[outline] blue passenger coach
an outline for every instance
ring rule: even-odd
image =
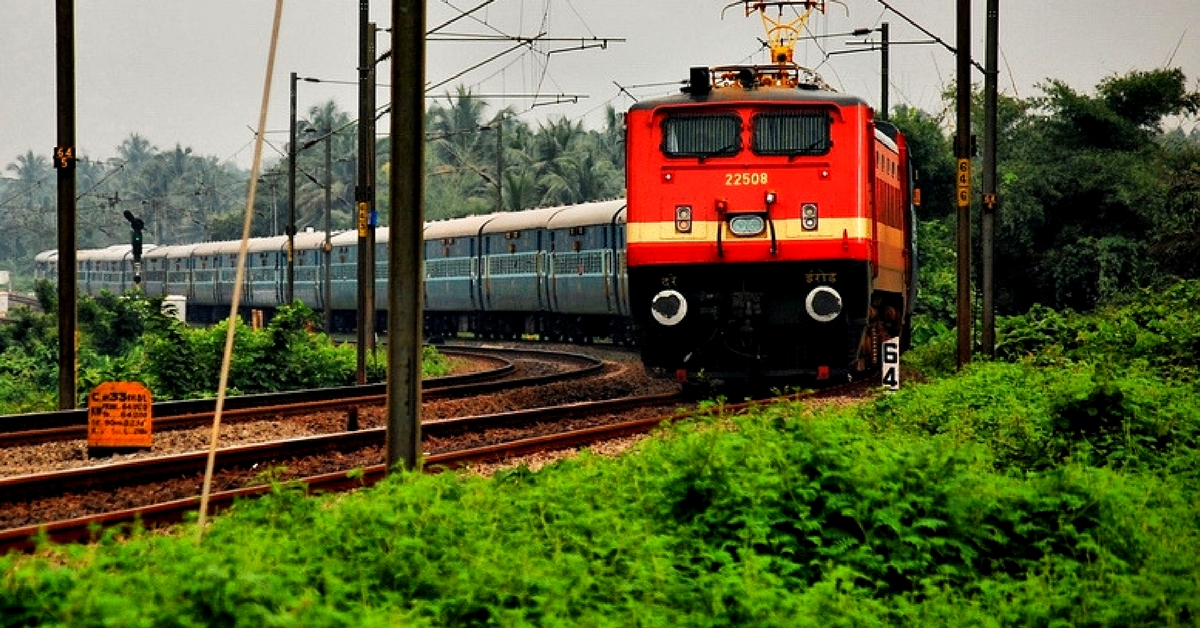
[[[467,217],[427,223],[423,232],[425,326],[428,337],[435,338],[467,333],[484,338],[536,337],[583,342],[605,337],[622,343],[632,340],[625,272],[625,201],[617,200]],[[142,259],[142,289],[149,297],[185,296],[189,321],[208,324],[226,316],[234,291],[240,240],[164,246],[148,245]],[[325,233],[305,230],[295,236],[294,299],[320,311],[329,303],[336,332],[352,329],[357,318],[358,260],[357,231],[336,232],[330,236],[329,270],[331,289],[325,293]],[[256,308],[270,312],[287,300],[287,236],[250,239],[240,302],[242,315]],[[116,245],[102,249],[78,251],[80,292],[95,295],[104,290],[119,294],[134,288],[130,245]],[[388,229],[376,230],[375,284],[378,328],[382,330],[386,317]],[[38,278],[57,280],[57,252],[45,250],[34,259]]]

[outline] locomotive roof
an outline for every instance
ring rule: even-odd
[[[858,96],[825,90],[802,87],[789,88],[779,87],[758,87],[747,89],[740,86],[716,88],[706,94],[696,95],[684,93],[639,101],[630,107],[630,111],[641,110],[653,110],[663,106],[684,105],[758,103],[809,105],[832,104],[840,107],[863,105],[867,102]]]

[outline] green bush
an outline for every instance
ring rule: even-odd
[[[38,557],[0,559],[0,625],[307,626],[669,626],[1188,625],[1200,610],[1200,524],[1188,480],[1069,462],[1030,473],[1001,468],[987,439],[961,440],[908,427],[923,403],[917,395],[893,395],[883,407],[910,421],[890,426],[861,420],[857,409],[818,412],[788,403],[733,420],[722,416],[681,426],[616,460],[584,455],[535,473],[520,467],[486,479],[464,474],[398,474],[372,490],[315,501],[288,487],[215,520],[199,546],[188,528],[177,538],[134,532],[129,540],[110,539],[93,548],[44,549]],[[1073,376],[1046,379],[1046,397],[1060,400],[1073,398]],[[944,412],[964,417],[982,410],[965,391]]]
[[[106,292],[96,299],[85,297],[80,300],[79,403],[93,387],[107,381],[142,381],[158,400],[210,397],[216,394],[228,327],[225,320],[209,329],[193,328],[161,314],[161,301],[133,293],[118,297]],[[280,308],[265,330],[254,331],[238,319],[234,329],[235,344],[228,385],[231,394],[244,394],[351,385],[357,382],[357,357],[354,345],[335,345],[328,336],[315,332],[317,314],[309,307],[299,304]],[[12,324],[0,328],[0,414],[47,410],[57,406],[57,326],[55,314],[36,314],[18,309]],[[429,346],[423,350],[423,376],[436,377],[450,373],[451,362]],[[376,352],[367,359],[367,379],[374,382],[385,381],[388,373],[383,352]]]
[[[1169,469],[1172,475],[1197,478],[1193,461],[1200,450],[1200,391],[1187,384],[1166,383],[1143,372],[1117,376],[1086,364],[1063,368],[1038,367],[1028,364],[983,363],[970,366],[958,377],[907,388],[879,400],[862,411],[863,419],[882,431],[899,430],[931,436],[955,445],[968,442],[986,446],[996,467],[1002,471],[1020,473],[1046,471],[1071,461],[1097,466],[1109,466],[1120,469],[1160,472]]]
[[[1040,364],[1059,364],[1081,362],[1107,365],[1115,370],[1135,371],[1148,369],[1172,381],[1194,381],[1197,374],[1196,356],[1200,354],[1200,311],[1195,307],[1200,301],[1200,281],[1182,281],[1163,287],[1149,288],[1133,293],[1086,316],[1067,311],[1062,313],[1043,307],[1034,307],[1024,316],[999,318],[997,322],[997,358],[1011,360],[1028,359]]]

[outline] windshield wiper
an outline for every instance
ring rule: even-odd
[[[831,147],[832,143],[826,138],[822,138],[815,141],[807,147],[785,153],[790,161],[801,155],[809,155],[818,154],[827,150]]]
[[[737,153],[738,143],[736,140],[719,149],[694,153],[694,156],[698,157],[701,162],[710,157],[725,155],[731,156]]]

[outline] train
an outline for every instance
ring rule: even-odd
[[[466,333],[482,339],[515,339],[526,337],[581,343],[601,339],[625,345],[633,341],[624,263],[624,199],[617,199],[573,205],[475,216],[426,223],[423,236],[425,274],[423,284],[425,337],[444,338]],[[136,287],[149,297],[179,298],[189,323],[208,324],[228,316],[241,241],[235,240],[177,245],[143,245],[140,283],[135,283],[131,244],[77,251],[78,292],[96,297],[103,291],[121,294]],[[330,308],[333,332],[352,330],[357,322],[358,232],[340,230],[330,235],[329,292],[325,290],[324,232],[306,231],[294,235],[293,299],[319,311]],[[240,300],[240,314],[247,317],[253,309],[269,313],[287,301],[287,236],[251,238]],[[386,329],[388,230],[379,229],[376,238],[376,329]],[[40,279],[57,280],[58,251],[50,250],[35,256],[35,274]]]
[[[841,379],[879,367],[884,342],[897,337],[905,345],[916,291],[914,174],[906,138],[859,97],[833,92],[816,73],[793,63],[793,49],[812,10],[824,10],[824,2],[745,2],[747,15],[761,13],[767,28],[770,64],[691,68],[682,93],[638,102],[626,113],[627,259],[630,306],[644,363],[689,385]],[[790,22],[774,18],[767,11],[792,6],[804,9]]]
[[[681,93],[639,101],[625,114],[626,198],[432,222],[424,227],[424,321],[426,338],[445,338],[466,332],[484,340],[527,337],[576,342],[604,339],[638,346],[646,368],[693,389],[780,386],[793,382],[842,381],[879,368],[885,342],[894,339],[907,346],[917,283],[914,234],[918,193],[906,137],[860,98],[831,90],[815,73],[792,62],[792,50],[809,14],[825,4],[814,0],[761,2],[746,0],[746,13],[762,12],[768,29],[771,64],[691,68]],[[209,323],[228,314],[240,242],[146,247],[142,288],[150,296],[184,295],[189,320]],[[339,232],[331,238],[331,290],[324,291],[324,233],[308,232],[295,235],[294,298],[316,309],[331,308],[334,330],[353,327],[356,318],[357,232]],[[252,239],[243,288],[242,309],[273,309],[286,300],[286,236]],[[83,293],[123,292],[133,286],[129,245],[79,252],[79,285]],[[376,254],[376,295],[386,294],[387,234],[381,229]],[[766,18],[767,8],[803,7],[801,17],[786,23]],[[52,279],[57,255],[51,250],[37,256],[38,275]],[[378,330],[386,322],[376,311]]]

